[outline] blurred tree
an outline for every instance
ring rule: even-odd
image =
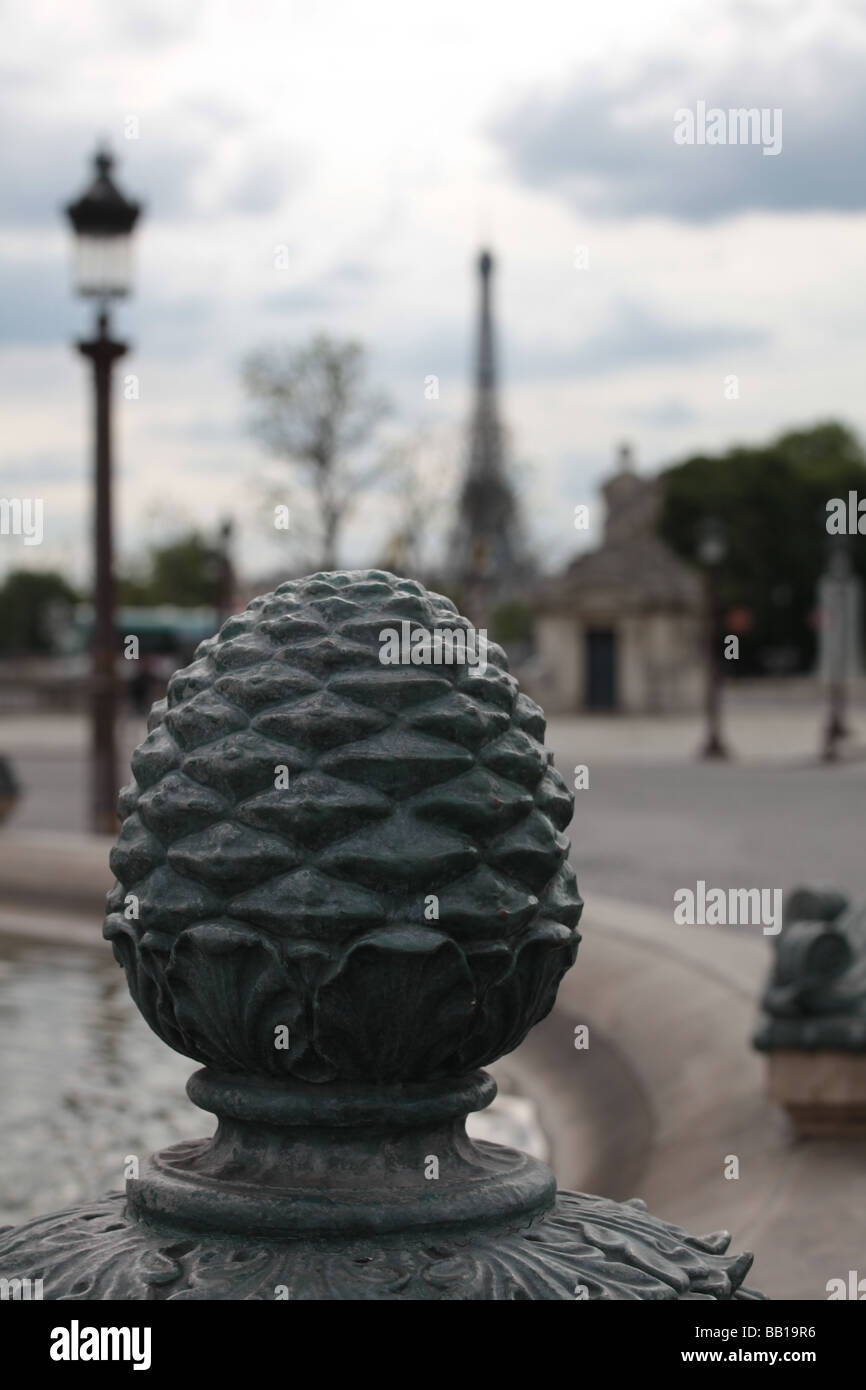
[[[272,455],[304,470],[313,488],[320,527],[321,568],[336,568],[341,528],[357,503],[359,493],[383,473],[386,463],[381,458],[371,463],[357,461],[389,408],[383,396],[368,386],[365,349],[355,341],[338,342],[321,333],[304,348],[265,348],[252,353],[242,366],[243,382],[254,407],[251,429]]]
[[[736,447],[721,455],[693,457],[662,472],[663,500],[659,529],[666,541],[683,557],[695,563],[701,522],[715,516],[725,528],[728,554],[719,569],[720,596],[725,609],[748,610],[752,626],[741,638],[741,659],[736,664],[736,674],[755,674],[770,669],[810,670],[815,656],[816,633],[813,624],[817,581],[827,561],[826,503],[833,497],[846,497],[850,488],[866,497],[866,458],[858,438],[841,424],[828,422],[809,429],[786,432],[765,447]],[[866,579],[866,551],[856,546],[852,558],[857,572]]]
[[[393,442],[384,456],[384,469],[394,486],[396,504],[393,521],[386,533],[379,566],[399,575],[417,578],[430,576],[431,544],[439,538],[444,514],[452,507],[456,486],[455,461],[458,456],[458,447],[451,430],[421,428]]]
[[[515,598],[496,608],[491,619],[491,639],[513,650],[523,647],[528,647],[532,637],[533,615],[531,606],[524,600]]]
[[[71,609],[78,600],[78,596],[61,575],[55,572],[11,571],[0,589],[0,649],[4,654],[47,653],[54,649],[54,634],[63,623],[71,621]]]
[[[118,601],[123,604],[146,606],[169,604],[183,607],[218,606],[222,572],[218,548],[196,529],[163,546],[151,546],[145,566],[139,574],[122,577],[118,584]]]

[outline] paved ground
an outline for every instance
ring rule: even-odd
[[[82,832],[87,830],[87,756],[89,731],[85,719],[72,715],[25,715],[0,715],[0,751],[10,757],[24,793],[7,824],[15,829]],[[129,780],[129,760],[132,752],[146,734],[145,720],[127,719],[121,723],[118,733],[121,782]]]
[[[866,899],[866,857],[863,852],[863,816],[866,809],[866,769],[861,765],[838,768],[766,768],[693,765],[667,766],[619,766],[595,765],[588,790],[577,792],[575,814],[571,825],[572,857],[586,902],[595,894],[617,897],[670,912],[676,888],[693,886],[701,878],[711,887],[788,888],[800,882],[829,884]],[[565,776],[577,760],[577,741],[557,741],[557,766]]]
[[[837,765],[822,765],[816,758],[822,711],[813,700],[792,698],[771,703],[755,697],[729,701],[728,736],[738,760],[723,764],[703,764],[693,757],[701,736],[698,718],[643,719],[583,718],[550,720],[549,736],[560,772],[572,783],[576,764],[589,766],[589,789],[578,791],[572,828],[573,856],[584,897],[611,896],[671,912],[674,891],[703,878],[709,886],[787,888],[800,881],[825,882],[866,899],[866,857],[862,849],[862,819],[866,804],[866,759],[855,756]],[[0,750],[11,753],[26,793],[8,825],[20,830],[85,830],[87,726],[72,717],[7,716],[0,719]],[[852,714],[852,751],[866,747],[866,706]],[[143,735],[143,724],[130,720],[122,737],[128,754]]]
[[[575,815],[571,825],[572,857],[586,901],[598,893],[671,912],[675,890],[704,879],[708,886],[786,888],[800,882],[833,884],[857,897],[866,897],[866,857],[862,852],[862,819],[866,805],[866,705],[861,698],[850,714],[844,761],[827,765],[818,760],[824,712],[813,692],[792,684],[790,696],[763,696],[760,692],[728,698],[725,735],[732,757],[725,763],[703,763],[694,755],[701,743],[702,726],[699,717],[653,719],[597,717],[550,720],[547,732],[560,773],[572,784],[576,765],[588,767],[589,788],[576,791]]]

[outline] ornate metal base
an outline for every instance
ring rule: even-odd
[[[191,1077],[186,1090],[197,1105],[218,1115],[218,1127],[212,1139],[184,1142],[154,1154],[126,1188],[130,1214],[158,1224],[249,1236],[309,1238],[376,1236],[459,1224],[489,1225],[529,1218],[551,1207],[557,1186],[552,1171],[535,1158],[506,1146],[472,1142],[465,1130],[465,1114],[488,1105],[497,1091],[493,1078],[479,1070],[456,1082],[412,1083],[388,1087],[341,1084],[319,1085],[223,1075],[205,1068]],[[435,1163],[436,1179],[424,1177],[428,1162]]]
[[[727,1256],[727,1233],[698,1238],[653,1217],[639,1199],[622,1203],[584,1194],[560,1192],[549,1212],[519,1224],[438,1230],[365,1240],[274,1240],[219,1236],[132,1219],[122,1193],[8,1230],[0,1239],[0,1267],[8,1277],[43,1277],[45,1299],[64,1300],[628,1300],[656,1301],[758,1299],[764,1296],[742,1286],[752,1255]]]
[[[759,1298],[741,1287],[753,1256],[728,1256],[726,1232],[699,1239],[650,1215],[640,1200],[621,1204],[594,1196],[557,1191],[553,1173],[539,1160],[506,1146],[470,1140],[465,1131],[465,1113],[489,1104],[497,1089],[490,1075],[478,1071],[456,1081],[384,1086],[324,1085],[229,1076],[205,1068],[189,1080],[190,1098],[219,1117],[211,1140],[188,1141],[155,1154],[125,1189],[98,1202],[35,1220],[0,1236],[0,1269],[7,1278],[42,1278],[45,1299],[99,1300],[624,1299],[653,1300]],[[436,1156],[436,1179],[425,1179],[425,1163]]]
[[[477,1067],[513,1050],[553,1005],[559,980],[575,959],[581,904],[564,834],[574,800],[543,745],[544,713],[520,692],[501,649],[490,643],[484,669],[451,666],[383,665],[382,631],[396,621],[434,635],[472,629],[449,600],[380,570],[313,575],[255,600],[198,649],[194,664],[174,676],[131,763],[135,779],[120,797],[124,825],[110,862],[116,877],[104,930],[147,1022],[174,1049],[207,1065],[187,1085],[192,1101],[219,1118],[214,1138],[163,1149],[117,1196],[35,1221],[0,1238],[0,1272],[7,1278],[42,1278],[45,1298],[79,1300],[475,1299],[718,1300],[759,1297],[741,1287],[752,1256],[727,1256],[727,1234],[698,1239],[649,1215],[644,1205],[556,1191],[554,1173],[529,1155],[467,1137],[464,1116],[490,1103],[496,1084]],[[291,769],[288,788],[274,780]]]

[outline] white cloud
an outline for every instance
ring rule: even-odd
[[[683,0],[575,6],[563,0],[541,0],[531,8],[445,0],[431,7],[333,0],[326,6],[289,6],[270,0],[239,6],[116,5],[92,0],[59,13],[49,0],[8,5],[4,113],[14,118],[15,141],[6,141],[6,220],[0,220],[0,275],[6,290],[0,397],[4,420],[0,470],[28,459],[64,512],[64,561],[85,572],[89,541],[89,404],[84,366],[67,344],[86,327],[87,311],[71,299],[60,205],[80,190],[96,136],[113,139],[123,185],[148,205],[138,235],[136,293],[117,321],[135,347],[126,369],[141,374],[141,398],[118,413],[118,533],[124,549],[140,545],[154,497],[170,515],[214,525],[226,509],[239,518],[241,561],[250,569],[262,563],[258,505],[251,482],[264,462],[243,431],[237,364],[256,342],[302,339],[316,328],[363,338],[370,346],[373,366],[408,427],[427,421],[452,429],[466,419],[470,401],[478,245],[493,245],[503,398],[531,529],[552,557],[574,546],[567,503],[596,486],[623,435],[631,437],[643,466],[835,414],[866,430],[857,362],[863,330],[865,214],[774,210],[687,226],[652,210],[652,184],[633,180],[614,197],[568,201],[558,178],[522,178],[491,134],[491,123],[531,93],[567,92],[576,70],[597,74],[573,110],[559,105],[571,148],[602,183],[646,151],[640,120],[679,74],[725,73],[748,41],[759,56],[812,49],[814,82],[801,109],[811,116],[834,68],[825,41],[829,27],[853,45],[856,15],[842,3],[692,6]],[[347,533],[346,560],[361,564],[387,528],[390,504],[375,497]],[[597,146],[608,92],[621,93],[636,122],[600,160]],[[740,401],[725,401],[721,382],[727,371],[741,375]],[[422,383],[429,372],[441,376],[440,401],[425,402]],[[844,130],[845,110],[820,111],[826,129]],[[545,103],[537,98],[525,139],[542,128]],[[589,248],[589,269],[574,269],[575,245]],[[124,120],[139,117],[139,139],[124,140]],[[72,482],[56,476],[57,460],[69,458]],[[277,245],[290,251],[287,270],[274,265]]]

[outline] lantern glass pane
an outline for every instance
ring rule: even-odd
[[[128,293],[131,285],[131,239],[129,235],[97,236],[87,234],[76,236],[76,257],[75,270],[76,288],[80,294],[104,297],[122,296]]]

